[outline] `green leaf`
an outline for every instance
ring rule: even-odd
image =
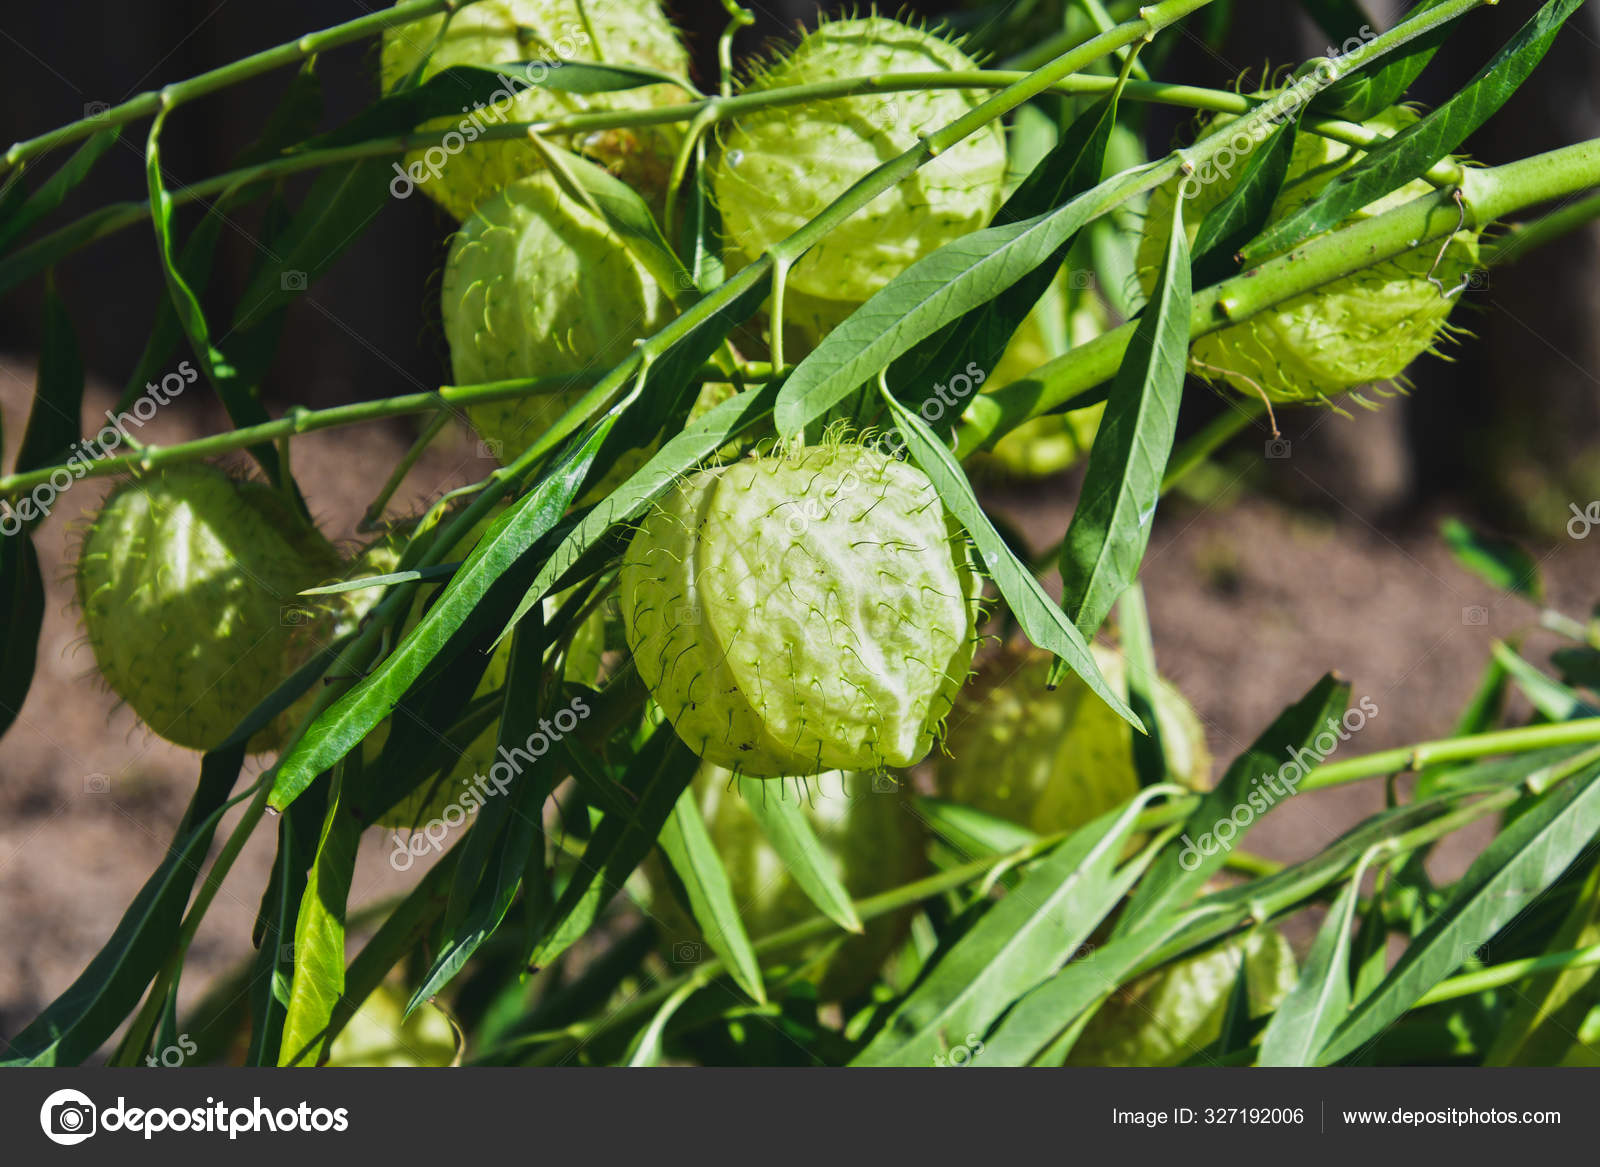
[[[615,418],[615,413],[580,440],[575,440],[555,470],[493,523],[439,597],[395,650],[371,671],[363,681],[319,716],[298,743],[280,759],[271,804],[280,809],[288,805],[315,775],[327,769],[356,746],[381,721],[389,715],[435,657],[465,625],[498,582],[563,516]],[[485,605],[485,618],[493,611]]]
[[[1492,646],[1493,659],[1506,673],[1540,714],[1552,721],[1562,721],[1581,716],[1593,716],[1600,712],[1582,698],[1576,691],[1546,675],[1518,654],[1505,642],[1496,640]]]
[[[1351,929],[1367,864],[1364,859],[1329,911],[1317,935],[1297,983],[1272,1016],[1263,1032],[1257,1064],[1263,1066],[1313,1066],[1316,1053],[1345,1015],[1351,1000],[1350,961]]]
[[[934,833],[952,845],[963,857],[972,858],[997,854],[1008,854],[1038,841],[1039,837],[1035,832],[1007,820],[959,803],[931,797],[917,798],[917,805]]]
[[[544,876],[543,805],[555,782],[547,753],[535,758],[529,771],[515,774],[513,789],[486,797],[461,848],[461,856],[450,891],[450,902],[434,960],[406,1007],[406,1016],[442,990],[501,925],[528,871]],[[509,750],[525,750],[544,710],[541,700],[543,628],[524,625],[513,638],[505,701],[498,741],[503,757],[518,757]]]
[[[738,790],[745,806],[797,885],[820,911],[846,931],[860,933],[863,928],[850,896],[838,877],[836,867],[813,830],[799,801],[788,802],[781,789],[777,797],[769,797],[770,784],[760,779],[738,779]]]
[[[1310,106],[1314,112],[1325,113],[1357,122],[1364,122],[1398,102],[1454,30],[1461,16],[1438,25],[1400,47],[1377,63],[1360,68],[1316,96]],[[1421,0],[1407,12],[1407,19],[1422,15],[1446,0]]]
[[[947,448],[938,441],[922,418],[888,394],[883,395],[914,461],[932,481],[945,507],[969,533],[986,568],[1030,642],[1056,655],[1113,710],[1142,733],[1143,725],[1124,700],[1101,675],[1084,638],[1043,589],[1032,573],[1012,553],[979,503],[966,476]]]
[[[0,534],[0,612],[5,617],[0,623],[0,737],[10,728],[19,714],[31,687],[45,606],[43,582],[38,558],[30,533],[19,531],[13,534]]]
[[[233,320],[234,329],[253,327],[309,289],[367,229],[390,200],[391,173],[385,160],[372,159],[326,169],[318,174],[299,209],[282,231],[264,243],[263,256],[271,257],[260,265],[237,305]]]
[[[986,372],[994,370],[1014,333],[1054,279],[1074,241],[1069,237],[1046,259],[998,295],[950,323],[897,361],[889,379],[897,395],[917,409],[928,396],[924,374],[944,376],[970,362]],[[990,227],[1011,224],[1046,213],[1102,182],[1107,146],[1116,123],[1116,90],[1081,114],[999,209]]]
[[[1253,263],[1282,252],[1305,239],[1332,228],[1362,208],[1415,179],[1456,148],[1503,105],[1541,61],[1565,21],[1580,7],[1584,0],[1549,0],[1465,87],[1420,120],[1376,146],[1354,164],[1331,180],[1318,196],[1278,222],[1245,249],[1245,259]]]
[[[361,818],[343,804],[344,785],[359,778],[360,754],[342,763],[328,805],[314,863],[303,893],[294,932],[293,973],[278,1056],[278,1066],[319,1065],[325,1061],[331,1044],[328,1027],[346,986],[345,916],[362,828]]]
[[[1138,815],[1157,787],[1076,831],[1044,858],[937,961],[853,1064],[868,1066],[911,1066],[935,1064],[951,1046],[967,1043],[969,1033],[982,1035],[1010,1003],[1042,982],[1075,956],[1090,935],[1145,867],[1138,859],[1117,867]]]
[[[631,814],[607,813],[601,821],[571,879],[558,900],[544,934],[534,940],[528,963],[536,968],[548,965],[588,931],[599,915],[654,846],[683,792],[687,789],[700,760],[680,741],[669,724],[659,726],[629,768],[629,786],[638,798]]]
[[[36,274],[49,268],[87,243],[115,230],[126,221],[128,214],[142,211],[144,203],[120,202],[101,207],[0,259],[0,293],[7,291]]]
[[[1542,603],[1543,589],[1537,562],[1532,555],[1512,541],[1491,536],[1475,531],[1457,518],[1449,517],[1442,521],[1440,531],[1452,555],[1460,565],[1497,589],[1521,596],[1535,603]]]
[[[85,180],[97,162],[121,137],[121,126],[111,126],[89,136],[73,153],[70,158],[15,209],[0,220],[0,253],[9,248],[37,222],[58,208],[69,194]]]
[[[661,830],[658,843],[685,890],[691,914],[713,950],[723,959],[733,980],[759,1004],[767,1001],[760,968],[739,913],[725,869],[701,814],[694,789],[686,786]]]
[[[67,460],[81,433],[81,410],[84,387],[84,373],[77,338],[64,303],[56,292],[52,281],[47,285],[44,303],[43,337],[33,404],[16,463],[17,471],[38,469]],[[82,478],[82,473],[74,473],[74,479]]]
[[[278,846],[252,934],[258,952],[252,964],[249,986],[251,1030],[244,1064],[252,1066],[274,1066],[281,1046],[287,986],[293,974],[293,941],[301,903],[320,840],[321,826],[327,811],[326,789],[331,783],[316,783],[304,796],[279,817]]]
[[[1284,184],[1297,135],[1297,122],[1290,120],[1280,125],[1262,145],[1252,153],[1236,187],[1203,217],[1193,244],[1193,284],[1200,287],[1213,284],[1238,273],[1237,255],[1269,222],[1273,207]]]
[[[1330,732],[1344,736],[1339,720],[1346,711],[1350,685],[1328,673],[1297,702],[1283,711],[1230,766],[1215,788],[1206,794],[1186,822],[1184,832],[1155,863],[1119,918],[1115,933],[1123,936],[1190,899],[1225,862],[1229,850],[1245,832],[1283,796],[1277,788],[1279,774],[1290,764],[1302,772],[1290,787],[1290,794],[1311,768],[1296,759],[1321,757],[1311,745],[1320,734]],[[1206,838],[1216,838],[1216,826],[1226,821],[1234,828],[1234,835],[1206,853]],[[1242,807],[1251,813],[1243,828],[1237,825],[1236,812]]]
[[[110,938],[81,974],[40,1016],[12,1040],[0,1065],[77,1065],[92,1055],[126,1019],[167,958],[218,823],[230,804],[228,797],[245,761],[247,741],[297,700],[327,669],[337,652],[330,648],[306,664],[257,706],[224,742],[204,756],[198,785],[161,864],[141,888]]]
[[[1150,532],[1175,431],[1187,362],[1191,299],[1188,241],[1182,220],[1182,200],[1174,200],[1174,226],[1152,299],[1146,306],[1114,380],[1090,456],[1081,493],[1061,550],[1059,565],[1063,580],[1062,606],[1086,640],[1094,635],[1122,591],[1136,578]]]
[[[1563,873],[1600,830],[1600,767],[1597,763],[1540,797],[1537,803],[1511,822],[1475,861],[1456,886],[1440,914],[1406,950],[1377,991],[1356,1006],[1318,1055],[1318,1063],[1328,1064],[1353,1055],[1380,1035],[1426,992],[1460,966],[1469,954],[1494,936]]]
[[[1131,744],[1132,760],[1141,786],[1148,786],[1167,779],[1167,756],[1156,711],[1159,676],[1155,658],[1153,640],[1142,587],[1135,581],[1122,594],[1118,602],[1118,624],[1129,704],[1147,728],[1147,734],[1133,736]]]
[[[830,333],[794,370],[780,392],[774,414],[780,433],[796,433],[834,407],[920,341],[994,299],[1046,261],[1083,226],[1144,184],[1143,173],[1135,170],[1101,184],[1054,210],[1017,223],[987,228],[956,239],[907,267]]]
[[[1560,1065],[1577,1042],[1579,1031],[1594,1002],[1595,967],[1587,967],[1543,974],[1516,984],[1512,1005],[1500,1023],[1494,1044],[1484,1057],[1484,1065]],[[1600,942],[1600,864],[1593,864],[1574,905],[1543,951],[1551,953],[1587,948]]]

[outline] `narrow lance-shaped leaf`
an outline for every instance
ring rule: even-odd
[[[76,335],[65,305],[56,291],[53,280],[46,285],[43,333],[34,399],[16,463],[17,471],[38,469],[67,460],[81,432],[81,411],[84,388],[84,371]],[[44,513],[20,516],[31,525],[43,519]]]
[[[1316,198],[1286,216],[1245,249],[1245,258],[1252,263],[1281,252],[1303,240],[1333,227],[1357,211],[1416,178],[1456,148],[1504,104],[1541,61],[1563,24],[1581,5],[1584,0],[1549,0],[1465,87],[1420,120],[1381,143],[1331,181]]]
[[[742,920],[724,867],[700,811],[693,786],[684,788],[657,839],[662,850],[685,890],[691,914],[714,952],[723,959],[734,982],[758,1003],[765,1003],[766,996],[760,968]]]
[[[1054,279],[1074,240],[1069,237],[1044,261],[1003,292],[949,324],[896,362],[889,377],[896,394],[916,407],[929,391],[919,384],[927,372],[940,377],[970,361],[986,372],[993,370],[1017,328]],[[1117,92],[1091,105],[1073,123],[1000,208],[990,226],[1000,226],[1044,214],[1097,185],[1102,180],[1107,146],[1116,123]]]
[[[1308,1066],[1314,1064],[1314,1055],[1344,1016],[1351,1000],[1350,957],[1352,924],[1369,858],[1364,857],[1324,920],[1296,984],[1274,1014],[1263,1033],[1257,1063],[1263,1066]]]
[[[325,1061],[331,1044],[328,1027],[343,992],[346,965],[345,924],[347,905],[362,828],[361,819],[344,804],[345,783],[359,783],[360,753],[341,762],[326,814],[313,866],[306,883],[296,922],[292,955],[293,975],[284,1018],[278,1060],[279,1066],[318,1065]]]
[[[37,222],[58,208],[69,194],[86,179],[98,161],[120,138],[121,126],[111,126],[93,134],[79,146],[62,166],[53,173],[30,195],[13,210],[0,205],[0,252],[4,251]]]
[[[946,447],[940,443],[920,417],[886,392],[884,396],[913,460],[933,482],[943,505],[970,534],[984,565],[1030,642],[1054,654],[1084,680],[1098,697],[1141,732],[1143,724],[1100,673],[1084,638],[1045,592],[1031,571],[1015,557],[980,505],[965,474]]]
[[[1319,1053],[1317,1062],[1328,1065],[1352,1054],[1380,1035],[1426,992],[1460,966],[1465,955],[1490,939],[1559,877],[1600,831],[1600,765],[1593,765],[1544,794],[1536,804],[1509,824],[1463,875],[1438,917],[1413,941],[1376,991],[1357,1005]]]
[[[770,796],[770,783],[757,779],[739,779],[738,790],[744,805],[756,821],[767,841],[782,860],[789,875],[819,910],[847,931],[862,932],[862,926],[848,892],[840,881],[834,865],[810,824],[798,798],[792,803],[781,794]]]
[[[1297,135],[1297,123],[1291,119],[1283,123],[1251,156],[1236,187],[1202,219],[1193,244],[1193,283],[1198,286],[1210,285],[1236,274],[1239,268],[1237,253],[1268,224],[1273,206],[1284,184]]]
[[[1462,18],[1458,17],[1441,23],[1403,46],[1377,63],[1361,68],[1337,82],[1315,98],[1310,107],[1314,112],[1325,112],[1357,122],[1365,121],[1395,104],[1422,72]],[[1446,0],[1420,0],[1406,15],[1416,16],[1442,4]]]
[[[1123,589],[1136,578],[1148,540],[1175,431],[1187,362],[1191,296],[1188,241],[1182,218],[1182,199],[1174,200],[1174,220],[1161,272],[1114,380],[1090,458],[1081,494],[1062,546],[1059,565],[1063,580],[1062,606],[1085,639],[1094,635]]]
[[[615,418],[614,414],[573,445],[554,473],[494,522],[448,586],[399,646],[352,690],[321,715],[279,763],[271,804],[279,808],[287,806],[316,774],[331,767],[388,716],[433,659],[474,612],[499,579],[563,516]]]
[[[1321,756],[1316,744],[1320,734],[1332,735],[1335,746],[1346,734],[1339,720],[1346,710],[1351,687],[1330,673],[1319,680],[1298,702],[1284,710],[1230,766],[1215,788],[1206,794],[1187,821],[1181,837],[1170,844],[1120,915],[1115,933],[1125,934],[1188,901],[1225,862],[1229,851],[1259,817],[1292,793]],[[1223,840],[1218,829],[1225,823],[1230,835]],[[1290,779],[1285,772],[1292,765],[1296,776]],[[1247,815],[1243,824],[1238,820],[1241,810]]]
[[[1117,867],[1136,818],[1157,788],[1080,828],[1042,860],[939,959],[853,1064],[872,1066],[931,1065],[952,1046],[966,1042],[968,1032],[982,1034],[1013,1000],[1030,990],[1070,960],[1144,867],[1136,861]]]
[[[1132,193],[1151,184],[1141,169],[1108,180],[1056,210],[1020,222],[981,230],[956,239],[907,267],[829,334],[796,368],[782,387],[774,412],[780,433],[796,433],[834,407],[921,340],[995,298],[1049,258],[1082,227]]]
[[[528,959],[533,967],[544,967],[584,935],[654,845],[693,775],[699,759],[679,740],[669,724],[659,726],[631,765],[628,787],[638,798],[630,814],[607,813],[594,833],[581,861],[556,905],[544,934],[535,938]]]

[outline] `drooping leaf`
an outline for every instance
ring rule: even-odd
[[[1048,259],[1081,228],[1131,193],[1152,185],[1141,170],[1102,183],[1055,210],[1015,223],[987,228],[956,239],[907,267],[821,341],[785,381],[776,405],[775,421],[780,433],[796,433],[827,412],[920,341],[998,296]]]
[[[1363,67],[1336,82],[1312,100],[1310,109],[1358,122],[1363,122],[1396,104],[1426,67],[1462,18],[1458,17],[1438,24],[1375,64]],[[1407,13],[1407,19],[1418,17],[1441,4],[1445,0],[1420,0]]]
[[[733,980],[758,1004],[767,1001],[760,968],[737,908],[728,877],[700,810],[693,786],[685,788],[661,830],[658,843],[686,892],[690,912],[714,952],[723,959]]]
[[[912,458],[933,483],[944,506],[969,533],[985,566],[1029,641],[1057,656],[1121,717],[1142,731],[1143,727],[1120,693],[1113,689],[1100,672],[1084,638],[1043,589],[1031,571],[1015,557],[985,513],[959,464],[928,428],[922,418],[888,394],[883,395]]]
[[[1225,862],[1228,853],[1252,824],[1284,797],[1284,785],[1291,795],[1298,784],[1321,757],[1314,744],[1321,733],[1341,734],[1340,717],[1345,713],[1350,691],[1349,684],[1328,673],[1297,702],[1283,711],[1230,766],[1215,788],[1205,795],[1185,824],[1185,829],[1151,868],[1119,918],[1115,932],[1124,935],[1191,898]],[[1300,775],[1290,783],[1279,777],[1291,763]],[[1219,828],[1226,823],[1230,837],[1222,840]],[[1243,809],[1247,818],[1241,826],[1236,815]]]
[[[871,1066],[930,1066],[952,1046],[965,1043],[967,1033],[983,1034],[1011,1002],[1037,985],[1071,959],[1141,871],[1144,863],[1133,861],[1117,866],[1138,814],[1149,798],[1142,796],[1080,828],[1042,860],[939,959],[853,1064]]]
[[[811,826],[799,801],[789,802],[780,791],[777,797],[768,796],[769,784],[757,779],[739,779],[738,789],[743,802],[790,876],[817,908],[848,932],[862,932],[862,924],[829,856]]]
[[[81,432],[81,411],[84,386],[84,371],[76,335],[65,305],[51,282],[46,288],[42,341],[33,403],[16,462],[17,471],[34,470],[67,461]],[[30,526],[44,516],[32,516]],[[74,479],[83,477],[82,473],[74,473]]]
[[[602,911],[655,844],[683,792],[688,788],[699,759],[680,741],[669,724],[658,727],[630,766],[628,786],[637,799],[629,814],[609,813],[602,819],[568,885],[558,899],[544,935],[535,939],[528,961],[534,968],[547,965],[587,932]]]
[[[1264,143],[1253,152],[1237,184],[1220,203],[1205,214],[1197,231],[1193,247],[1193,282],[1195,286],[1207,286],[1237,274],[1240,266],[1236,257],[1243,247],[1266,226],[1287,174],[1297,135],[1297,121],[1288,120],[1278,127]]]
[[[1322,923],[1297,983],[1277,1009],[1263,1032],[1257,1064],[1264,1066],[1306,1066],[1314,1064],[1315,1054],[1342,1019],[1350,1005],[1352,989],[1350,975],[1351,926],[1362,888],[1363,862],[1335,901]]]
[[[1456,885],[1442,912],[1406,950],[1380,987],[1356,1006],[1318,1054],[1319,1064],[1331,1064],[1355,1053],[1379,1035],[1427,991],[1461,965],[1464,955],[1490,939],[1558,878],[1600,831],[1600,767],[1597,763],[1543,795],[1535,805],[1511,822],[1478,858]]]
[[[5,618],[0,625],[0,737],[10,728],[19,714],[31,687],[45,605],[43,582],[38,558],[29,533],[20,529],[15,533],[0,533],[0,613]]]
[[[86,180],[96,163],[120,138],[122,126],[109,126],[90,135],[56,171],[19,205],[0,218],[0,252],[7,250],[37,222],[58,208],[69,194]]]
[[[1162,269],[1114,380],[1091,453],[1079,500],[1062,546],[1059,563],[1063,581],[1062,606],[1085,639],[1093,636],[1125,587],[1136,579],[1152,526],[1166,464],[1173,444],[1187,363],[1191,297],[1188,239],[1181,217],[1182,200],[1175,200],[1173,227]]]
[[[1276,223],[1245,249],[1245,258],[1252,263],[1284,251],[1300,241],[1330,229],[1360,209],[1413,180],[1458,147],[1508,100],[1542,59],[1565,21],[1580,7],[1584,0],[1549,0],[1475,77],[1451,98],[1408,127],[1378,145],[1331,180],[1319,195]]]

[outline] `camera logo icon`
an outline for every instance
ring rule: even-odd
[[[900,788],[899,780],[893,775],[885,772],[881,772],[874,775],[872,779],[872,789],[874,793],[885,794],[893,794],[898,792]]]
[[[88,795],[105,795],[110,793],[111,784],[109,776],[103,772],[94,772],[84,776],[84,793]]]
[[[111,107],[108,103],[101,101],[92,101],[85,103],[83,108],[85,120],[104,120]]]
[[[1486,626],[1489,621],[1489,614],[1487,609],[1481,606],[1466,606],[1461,609],[1461,621],[1464,626]]]
[[[297,293],[306,291],[308,287],[308,277],[305,271],[289,269],[280,272],[280,291],[291,293]]]
[[[1265,444],[1265,458],[1280,460],[1290,458],[1292,449],[1291,442],[1285,439],[1270,439]]]
[[[689,964],[698,963],[702,958],[702,947],[700,943],[695,941],[679,941],[672,946],[672,962],[679,964]]]
[[[97,1107],[83,1092],[68,1088],[55,1091],[45,1099],[40,1112],[40,1122],[45,1136],[58,1145],[75,1145],[95,1135],[97,1127]]]

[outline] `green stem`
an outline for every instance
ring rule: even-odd
[[[162,110],[211,93],[269,71],[296,65],[308,58],[349,43],[382,33],[387,28],[420,20],[443,11],[463,8],[479,0],[411,0],[267,49],[183,81],[137,95],[99,114],[88,116],[31,139],[16,142],[7,151],[0,166],[12,167],[106,128],[153,116]]]
[[[1499,237],[1485,243],[1481,251],[1481,260],[1488,267],[1502,266],[1525,252],[1550,243],[1588,225],[1600,216],[1600,194],[1596,194],[1532,220],[1508,224]]]
[[[370,531],[376,527],[391,499],[411,470],[421,458],[428,447],[447,426],[454,416],[450,410],[439,408],[428,421],[408,451],[395,466],[388,479],[367,508],[357,530]],[[285,451],[282,456],[287,478],[287,436],[284,440]]]
[[[1195,294],[1191,314],[1190,339],[1236,325],[1288,299],[1456,232],[1462,215],[1451,190],[1439,190],[1384,213],[1315,238],[1285,254]],[[1027,420],[1058,407],[1115,375],[1136,326],[1131,322],[1103,334],[1033,371],[1020,381],[972,400],[957,434],[957,450],[964,457]],[[1469,227],[1477,228],[1521,208],[1585,190],[1600,183],[1600,138],[1492,168],[1464,170],[1460,189]],[[1170,178],[1177,170],[1159,167]]]
[[[1264,403],[1256,398],[1228,398],[1226,409],[1176,450],[1170,459],[1162,483],[1161,490],[1163,495],[1188,473],[1211,456],[1219,448],[1259,418],[1266,410]]]
[[[1440,982],[1421,996],[1413,1007],[1419,1008],[1461,998],[1508,985],[1537,974],[1600,966],[1600,943],[1582,949],[1553,953],[1506,962],[1450,978]]]

